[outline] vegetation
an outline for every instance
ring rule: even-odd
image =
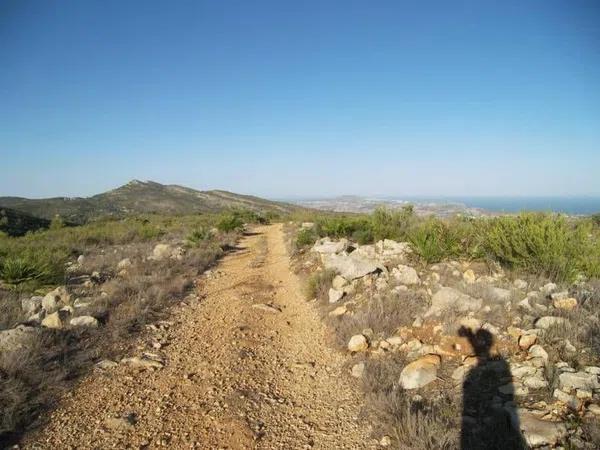
[[[595,223],[597,218],[575,219],[556,214],[542,213],[522,213],[518,215],[489,218],[473,218],[459,217],[444,219],[432,217],[418,218],[409,206],[397,211],[378,209],[370,215],[325,215],[314,218],[315,229],[302,229],[296,236],[296,247],[301,248],[312,245],[318,237],[347,238],[361,244],[370,244],[382,239],[391,239],[410,242],[416,254],[424,263],[433,263],[452,258],[485,259],[498,262],[505,267],[550,278],[556,281],[573,281],[579,277],[600,278],[600,229]]]

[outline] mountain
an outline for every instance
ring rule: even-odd
[[[42,228],[46,228],[50,225],[50,221],[46,219],[34,217],[19,211],[7,208],[0,207],[0,231],[4,232],[12,236],[20,236],[29,231],[34,231]]]
[[[16,197],[0,197],[0,207],[8,208],[35,217],[50,219],[58,215],[68,222],[83,223],[89,219],[107,216],[121,216],[138,213],[183,214],[217,212],[233,209],[244,209],[261,212],[288,213],[302,208],[296,205],[266,200],[257,197],[232,193],[220,190],[200,191],[177,185],[165,185],[150,181],[134,180],[116,189],[90,197],[59,197],[44,199],[31,199]]]

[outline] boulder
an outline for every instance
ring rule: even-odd
[[[518,422],[524,438],[529,446],[536,447],[546,445],[555,445],[565,436],[567,431],[565,425],[559,422],[552,422],[540,419],[533,413],[527,410],[520,409],[518,413],[518,418],[515,418]],[[514,412],[512,412],[514,418]]]
[[[79,317],[72,318],[70,321],[70,325],[74,327],[87,327],[96,328],[100,325],[97,319],[91,316],[77,316]]]
[[[415,285],[420,283],[420,279],[415,269],[409,266],[403,265],[399,265],[391,270],[391,274],[395,279],[399,283],[407,285]]]
[[[527,289],[528,285],[529,284],[525,281],[521,279],[516,279],[513,281],[513,285],[516,289],[523,290]]]
[[[539,289],[542,294],[548,295],[555,291],[557,289],[557,285],[554,283],[548,283]]]
[[[553,305],[555,308],[570,311],[577,307],[578,301],[577,303],[577,299],[573,298],[558,298],[553,300]]]
[[[48,315],[42,320],[41,325],[44,327],[54,329],[61,329],[65,327],[67,318],[68,318],[69,314],[67,311],[57,311]]]
[[[524,350],[527,350],[535,344],[537,340],[537,336],[534,334],[524,334],[519,337],[518,342],[519,347]]]
[[[473,298],[453,288],[447,287],[442,287],[439,291],[434,294],[431,300],[431,306],[425,314],[425,318],[432,315],[438,315],[447,310],[451,310],[457,312],[463,312],[476,311],[480,309],[482,305],[482,300]]]
[[[328,294],[329,303],[335,303],[342,299],[343,295],[344,297],[344,293],[343,291],[332,288],[330,288]]]
[[[594,374],[589,373],[580,371],[572,373],[568,372],[564,372],[559,375],[559,383],[561,388],[565,388],[569,390],[574,389],[578,389],[591,390],[600,389],[600,384],[598,381],[598,376]]]
[[[401,387],[408,390],[421,388],[436,380],[438,368],[441,362],[441,357],[438,355],[426,355],[405,366],[400,375],[399,384],[400,382]]]
[[[312,251],[321,254],[337,254],[345,251],[348,247],[348,242],[345,238],[338,241],[330,241],[327,237],[316,242],[314,246],[312,247]]]
[[[548,362],[548,358],[549,358],[548,354],[542,346],[537,344],[532,346],[531,346],[528,351],[529,355],[534,358],[540,358],[546,363]]]
[[[0,331],[0,354],[6,354],[22,350],[30,346],[39,333],[39,328],[24,325],[20,325],[14,328]]]
[[[117,270],[123,270],[128,268],[132,266],[132,262],[131,262],[130,258],[123,258],[117,265]]]
[[[406,242],[398,242],[388,239],[382,241],[378,241],[375,245],[376,250],[380,258],[383,263],[387,263],[391,262],[395,260],[405,260],[406,258],[412,251],[410,244]]]
[[[366,351],[369,346],[367,338],[363,334],[359,334],[351,337],[348,343],[347,349],[352,352],[357,352]]]
[[[41,310],[43,297],[37,296],[33,296],[35,297],[21,299],[21,304],[22,310],[27,316],[35,314]]]
[[[325,255],[323,263],[326,269],[334,270],[336,272],[344,278],[350,280],[361,278],[380,269],[380,267],[376,263],[369,260],[363,259],[342,254],[332,254],[330,255]]]
[[[341,290],[346,286],[349,284],[347,280],[339,275],[336,275],[333,280],[332,283],[332,287],[335,289]]]
[[[489,292],[490,299],[497,302],[505,302],[511,300],[512,296],[512,294],[510,290],[502,288],[496,287],[490,287]]]
[[[170,245],[166,244],[158,244],[154,247],[151,259],[158,261],[168,258],[170,258],[173,254],[173,249]]]
[[[553,326],[564,325],[568,324],[568,320],[562,317],[548,316],[544,316],[540,318],[535,322],[535,327],[539,329],[547,330],[549,328]]]
[[[67,291],[65,287],[57,287],[57,288],[45,295],[41,301],[42,307],[47,313],[52,313],[56,311],[62,307],[68,305],[70,302],[70,296]]]

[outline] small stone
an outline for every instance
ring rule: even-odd
[[[339,301],[344,295],[343,291],[332,288],[330,288],[328,294],[329,303],[335,303]]]
[[[100,325],[97,319],[91,316],[79,316],[70,320],[70,325],[74,327],[85,327],[96,328]]]
[[[568,320],[562,317],[549,316],[545,316],[538,319],[535,323],[535,327],[539,329],[543,329],[545,330],[553,326],[565,325],[568,324]]]
[[[121,270],[126,269],[132,266],[132,262],[131,262],[130,258],[123,258],[117,265],[117,270]]]
[[[578,303],[576,299],[574,298],[561,298],[553,300],[553,305],[555,308],[564,310],[569,311],[575,309]]]
[[[61,329],[65,327],[65,323],[67,316],[68,318],[68,313],[64,311],[57,311],[48,315],[42,320],[41,325],[44,327],[54,329]]]
[[[334,310],[333,310],[329,312],[329,316],[336,317],[344,315],[347,311],[347,309],[345,305],[344,305],[336,307]]]
[[[516,279],[515,281],[514,279],[513,286],[517,289],[523,290],[527,289],[528,285],[529,284],[525,281],[521,279]]]
[[[541,345],[534,345],[529,348],[528,352],[531,357],[536,358],[540,358],[546,362],[548,361],[548,354],[545,350]]]
[[[132,357],[130,358],[122,358],[121,363],[129,366],[134,368],[143,369],[160,369],[164,367],[164,365],[162,362],[147,358]]]
[[[518,342],[519,347],[524,350],[527,350],[535,344],[537,340],[537,336],[533,334],[524,334],[519,337]]]
[[[392,442],[392,441],[391,437],[386,435],[382,437],[379,443],[381,447],[387,447],[391,446]]]
[[[116,418],[112,417],[105,420],[104,424],[106,428],[116,431],[126,431],[134,428],[134,421],[128,417],[120,417]]]
[[[475,283],[476,279],[476,277],[475,272],[471,269],[467,269],[463,274],[463,279],[467,284],[471,284]]]
[[[359,362],[352,367],[351,371],[351,375],[356,378],[362,378],[365,370],[365,363],[363,362]]]
[[[541,292],[546,295],[548,295],[553,292],[557,289],[557,285],[554,283],[547,283],[547,284],[540,288],[540,292]]]
[[[441,357],[438,355],[427,355],[405,366],[401,373],[399,382],[402,387],[407,390],[420,388],[436,380],[437,378],[437,370],[441,362]]]

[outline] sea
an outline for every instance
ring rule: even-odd
[[[600,196],[562,197],[475,197],[409,197],[395,198],[392,200],[405,200],[423,203],[459,203],[471,208],[479,208],[490,212],[505,213],[513,213],[523,211],[530,211],[557,212],[572,215],[590,215],[596,213],[600,213]]]

